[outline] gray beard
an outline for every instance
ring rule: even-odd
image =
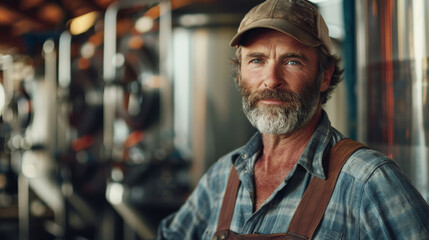
[[[305,88],[302,94],[297,94],[289,91],[269,90],[267,89],[261,92],[251,93],[243,86],[241,86],[242,94],[242,102],[243,110],[250,123],[262,133],[267,134],[273,134],[278,135],[289,134],[301,128],[309,122],[309,121],[314,115],[317,109],[319,97],[317,88],[309,86]],[[256,103],[262,99],[269,99],[271,98],[278,99],[283,101],[287,104],[279,106],[270,106]]]

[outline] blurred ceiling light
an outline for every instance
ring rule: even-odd
[[[150,31],[153,28],[154,22],[152,18],[148,16],[143,16],[139,18],[138,18],[136,22],[135,23],[135,28],[138,32],[143,33]]]
[[[60,22],[64,19],[64,14],[63,10],[56,4],[53,3],[49,4],[44,4],[46,5],[42,6],[40,10],[38,10],[37,15],[39,18],[49,22],[52,23],[56,24]]]
[[[91,12],[75,18],[71,20],[70,27],[70,33],[74,35],[78,35],[84,33],[94,25],[96,20],[98,16],[98,13],[96,12]]]
[[[9,24],[14,21],[17,17],[14,13],[8,10],[8,9],[1,6],[0,7],[0,23],[5,24]]]
[[[91,42],[87,42],[81,47],[80,52],[81,56],[88,59],[94,56],[95,52],[95,48],[94,44],[90,43]]]

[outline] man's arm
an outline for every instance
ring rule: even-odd
[[[361,234],[360,238],[379,239],[429,239],[429,206],[416,189],[412,185],[409,180],[393,162],[386,163],[378,167],[369,177],[365,185],[362,200],[360,211],[361,218],[360,223]]]

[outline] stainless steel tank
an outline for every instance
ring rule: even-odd
[[[428,91],[429,21],[429,1],[423,0],[365,0],[356,2],[357,16],[357,40],[359,92],[359,138],[371,147],[379,150],[393,158],[408,176],[427,201],[429,201],[429,174],[428,146],[429,122]]]
[[[241,107],[241,95],[232,76],[231,58],[235,55],[235,49],[229,46],[229,41],[234,35],[242,16],[238,14],[183,14],[176,19],[177,25],[173,30],[173,48],[174,110],[175,145],[184,152],[189,152],[193,160],[191,171],[191,176],[194,184],[210,165],[220,157],[237,147],[244,145],[255,131],[245,117]]]

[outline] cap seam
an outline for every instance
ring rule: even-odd
[[[279,1],[280,0],[276,0],[272,6],[270,10],[270,15],[269,13],[270,18],[273,18],[274,16],[274,11]]]

